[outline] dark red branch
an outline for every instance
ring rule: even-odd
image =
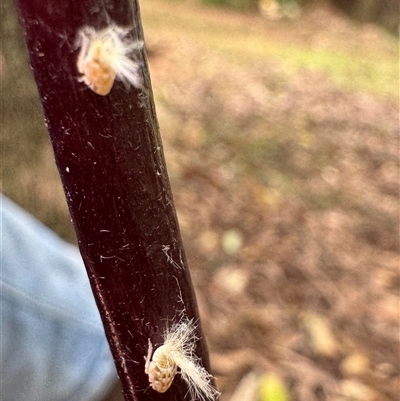
[[[161,344],[164,328],[184,316],[198,320],[198,312],[175,212],[159,132],[147,64],[144,51],[139,55],[143,85],[142,89],[127,88],[117,80],[108,96],[99,96],[78,80],[76,39],[78,30],[86,25],[100,30],[112,22],[121,26],[132,26],[134,38],[143,39],[138,3],[126,0],[18,0],[17,5],[24,30],[32,67],[39,91],[56,159],[79,244],[124,390],[126,400],[178,400],[189,399],[186,386],[178,375],[169,391],[161,395],[148,386],[148,379],[144,372],[144,357],[147,353],[148,337],[155,344]],[[206,345],[203,339],[198,342],[197,351],[207,371],[209,367]],[[202,336],[200,326],[198,336]]]

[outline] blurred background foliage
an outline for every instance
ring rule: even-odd
[[[158,117],[176,206],[214,368],[223,401],[321,401],[398,401],[400,384],[399,347],[399,40],[376,24],[388,10],[397,10],[398,2],[382,1],[284,2],[229,4],[243,10],[257,9],[261,12],[244,12],[228,7],[203,6],[200,1],[142,0],[141,10]],[[66,239],[76,242],[23,42],[11,0],[3,0],[1,6],[1,190]],[[399,13],[388,12],[397,21],[386,25],[395,33]],[[359,22],[348,18],[346,14],[358,14]]]
[[[227,6],[241,10],[263,12],[270,16],[279,17],[293,17],[297,15],[303,7],[314,6],[318,3],[326,4],[330,4],[341,10],[350,17],[358,21],[378,23],[394,34],[398,35],[399,31],[399,0],[199,0],[205,4],[210,4],[220,6]]]

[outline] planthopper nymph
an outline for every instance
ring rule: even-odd
[[[109,25],[106,29],[98,30],[92,27],[86,26],[78,31],[77,41],[77,45],[80,49],[77,62],[77,68],[81,76],[77,79],[84,83],[98,95],[106,96],[110,91],[113,85],[115,79],[122,81],[126,87],[133,86],[140,89],[142,82],[139,74],[140,64],[135,58],[135,53],[138,53],[143,47],[143,42],[132,40],[129,34],[131,28],[120,27],[114,24]]]
[[[179,372],[188,385],[189,391],[193,398],[203,401],[212,401],[220,394],[212,384],[213,376],[202,367],[200,363],[200,359],[195,354],[195,346],[198,339],[195,333],[197,327],[193,320],[185,320],[168,327],[164,334],[164,343],[153,352],[153,347],[149,338],[149,343],[148,354],[146,358],[145,371],[149,378],[150,386],[156,391],[160,393],[166,392],[171,385],[176,374]]]

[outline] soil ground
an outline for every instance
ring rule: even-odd
[[[292,401],[395,401],[399,399],[400,374],[399,355],[399,121],[398,40],[374,26],[356,24],[326,7],[306,9],[295,19],[270,20],[262,16],[163,0],[150,0],[140,4],[157,109],[175,202],[215,373],[223,401],[257,399],[252,391],[272,373],[281,379]],[[73,243],[73,232],[19,30],[11,5],[3,3],[2,98],[2,191]]]

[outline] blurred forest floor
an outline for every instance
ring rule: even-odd
[[[277,20],[220,9],[162,0],[147,0],[140,3],[158,116],[178,215],[210,351],[213,368],[224,401],[230,400],[242,379],[248,395],[241,393],[239,401],[256,400],[251,385],[268,372],[282,379],[293,401],[398,401],[400,378],[399,354],[399,93],[399,41],[375,26],[357,24],[326,8],[307,9],[296,19]],[[2,191],[71,242],[75,240],[22,39],[10,0],[2,3],[3,47],[1,56],[2,114]]]

